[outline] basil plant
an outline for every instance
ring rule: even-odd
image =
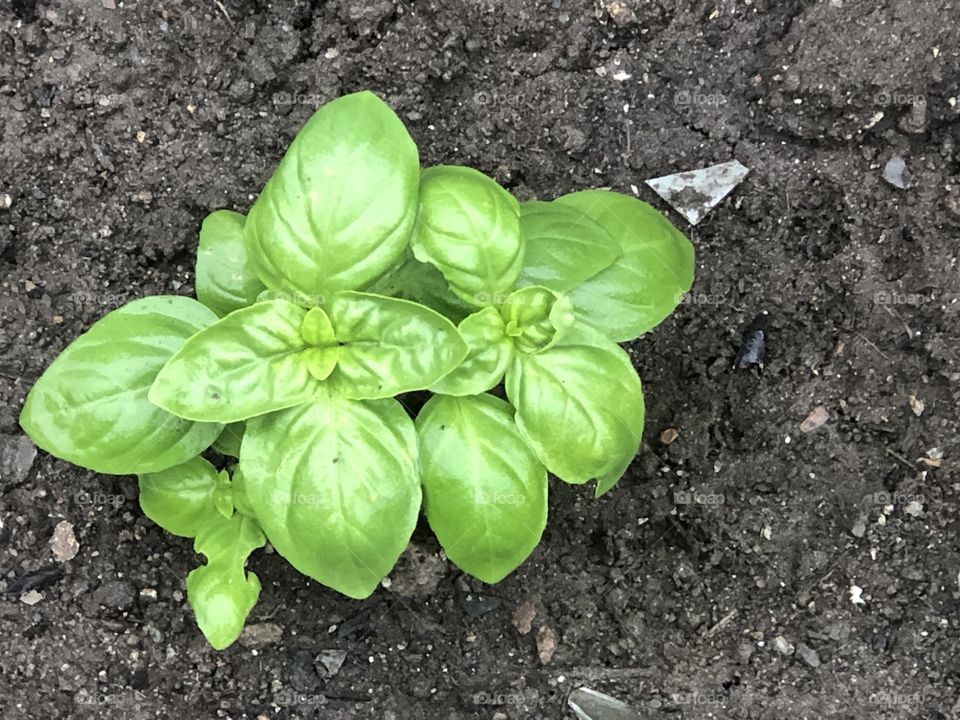
[[[645,413],[641,382],[619,344],[652,329],[671,312],[693,281],[692,245],[657,210],[631,197],[599,189],[577,192],[549,201],[519,202],[495,181],[473,169],[455,166],[420,168],[417,147],[397,116],[374,94],[363,92],[336,99],[320,108],[300,131],[247,215],[225,210],[213,212],[201,225],[196,267],[196,298],[161,296],[141,298],[107,314],[65,349],[31,388],[20,423],[40,449],[101,474],[138,475],[142,510],[172,534],[191,538],[206,562],[186,577],[187,596],[201,630],[214,648],[223,649],[237,638],[260,592],[259,580],[245,565],[251,552],[268,542],[301,573],[352,598],[367,598],[390,571],[410,539],[421,510],[452,563],[488,584],[498,582],[522,563],[539,542],[547,519],[548,473],[575,485],[595,479],[597,496],[614,486],[639,449]]]

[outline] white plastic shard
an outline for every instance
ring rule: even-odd
[[[612,697],[585,687],[573,691],[568,698],[568,705],[580,720],[641,720],[640,715],[626,704]]]
[[[665,200],[692,225],[696,225],[749,174],[749,169],[738,161],[734,160],[728,162],[696,170],[688,171],[646,180],[646,184]]]

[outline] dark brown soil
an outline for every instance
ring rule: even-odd
[[[584,684],[631,702],[645,718],[946,718],[960,715],[960,509],[960,259],[960,7],[947,0],[771,0],[699,2],[664,0],[386,0],[167,2],[7,2],[0,4],[0,571],[0,589],[53,564],[34,606],[20,601],[24,585],[0,595],[0,703],[3,718],[202,718],[566,719],[565,697]],[[552,484],[551,517],[542,545],[522,568],[497,587],[483,587],[443,562],[438,587],[424,598],[400,595],[414,572],[438,564],[436,541],[418,531],[422,565],[408,565],[366,602],[351,601],[302,578],[276,555],[258,554],[251,563],[264,584],[250,636],[221,655],[207,647],[184,600],[184,576],[198,562],[189,542],[166,535],[141,516],[132,479],[101,477],[40,454],[25,475],[15,467],[19,409],[32,382],[63,347],[106,311],[143,294],[190,293],[199,221],[215,207],[246,209],[292,137],[317,104],[362,87],[375,90],[407,121],[426,163],[466,163],[493,175],[524,199],[606,185],[662,205],[641,180],[736,158],[753,170],[748,180],[695,230],[671,213],[699,250],[696,291],[671,319],[630,347],[647,388],[647,444],[619,488],[597,502],[587,489]],[[742,327],[764,309],[770,312],[770,343],[763,371],[732,371]],[[61,519],[72,523],[81,547],[76,559],[56,564],[47,542]],[[881,177],[892,156],[904,157],[913,185],[899,190]],[[529,635],[513,627],[514,610],[529,599],[538,609]],[[806,434],[798,426],[818,404],[830,413],[825,426]],[[539,659],[536,640],[553,632],[558,648],[549,663]],[[669,446],[657,439],[670,426],[680,434]],[[347,653],[338,671],[330,653]]]

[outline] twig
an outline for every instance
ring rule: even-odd
[[[851,330],[851,332],[865,342],[879,353],[883,357],[887,360],[892,362],[892,359],[888,356],[875,344],[857,331]]]
[[[215,4],[227,19],[231,26],[234,25],[234,21],[233,21],[224,5],[221,0],[214,0]]]
[[[704,637],[710,638],[731,622],[737,615],[738,611],[735,609],[731,611],[713,626],[707,630]]]
[[[883,305],[884,310],[892,317],[901,322],[909,338],[913,339],[914,334],[908,324],[901,318],[899,314],[892,310],[887,306]]]
[[[901,462],[915,471],[917,470],[916,466],[905,458],[900,454],[896,452],[885,446],[884,448],[885,452]]]

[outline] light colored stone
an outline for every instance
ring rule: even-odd
[[[800,425],[800,430],[804,433],[810,433],[825,425],[829,418],[829,414],[824,406],[816,406],[810,412]]]
[[[526,635],[532,630],[532,623],[537,613],[535,604],[529,600],[524,600],[516,609],[513,615],[512,621],[514,626],[521,635]]]
[[[74,533],[73,525],[67,521],[61,521],[56,525],[50,541],[50,546],[55,559],[61,562],[65,562],[73,559],[78,553],[80,547]]]
[[[545,664],[550,662],[557,648],[557,641],[555,632],[548,626],[542,626],[539,631],[537,637],[537,644],[538,654],[541,662]]]
[[[32,606],[40,602],[43,598],[42,594],[36,590],[31,590],[19,597],[21,602],[27,605]]]
[[[257,623],[246,625],[243,630],[239,638],[239,642],[244,646],[248,648],[260,648],[280,641],[282,637],[283,631],[281,627],[274,623]]]

